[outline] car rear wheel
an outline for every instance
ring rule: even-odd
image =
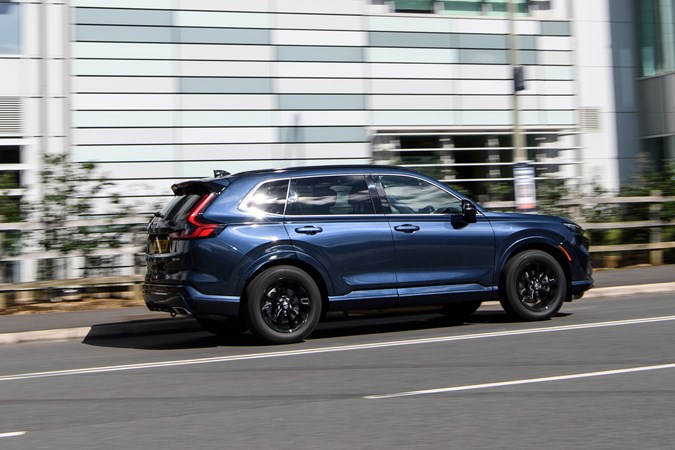
[[[305,272],[293,266],[277,266],[266,270],[256,276],[246,289],[246,297],[250,327],[253,334],[257,337],[269,343],[281,344],[297,342],[302,340],[314,330],[320,318],[322,302],[320,291],[312,278]]]
[[[505,268],[503,284],[504,291],[500,294],[500,302],[507,313],[519,319],[529,321],[549,319],[559,311],[565,299],[567,286],[565,275],[560,265],[554,257],[542,251],[536,250],[528,250],[513,257],[507,264]]]

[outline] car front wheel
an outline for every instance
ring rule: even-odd
[[[559,311],[565,299],[567,286],[565,275],[558,261],[552,256],[545,252],[537,250],[528,250],[513,257],[507,264],[505,269],[503,286],[504,290],[500,296],[500,302],[507,313],[519,319],[529,321],[549,319]]]
[[[293,266],[277,266],[266,270],[256,276],[246,289],[246,296],[250,329],[255,336],[267,342],[277,344],[283,344],[301,341],[314,330],[320,318],[322,302],[320,292],[312,277],[305,272]]]

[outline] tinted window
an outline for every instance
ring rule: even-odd
[[[348,175],[350,176],[332,176],[304,178],[293,180],[292,185],[293,194],[290,199],[287,214],[292,215],[340,215],[363,214],[375,214],[375,209],[369,191],[367,183],[364,176]]]
[[[0,54],[16,54],[20,53],[20,5],[14,3],[0,2]]]
[[[414,177],[404,176],[381,176],[379,178],[385,192],[392,214],[422,214],[445,213],[457,213],[461,212],[461,200],[447,192],[423,180]]]
[[[284,214],[288,189],[288,180],[278,180],[262,184],[250,198],[245,208],[273,214]]]
[[[21,151],[19,146],[0,146],[0,164],[17,164],[21,163]]]
[[[179,220],[184,219],[197,204],[203,196],[195,194],[187,194],[189,195],[175,196],[170,203],[161,210],[161,214],[165,219],[174,220]]]

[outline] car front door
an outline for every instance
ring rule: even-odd
[[[330,309],[343,309],[363,307],[383,307],[395,305],[397,295],[395,265],[392,237],[388,222],[383,213],[377,213],[374,201],[376,190],[370,178],[364,175],[340,175],[297,178],[292,180],[285,220],[285,225],[298,257],[323,268],[330,280],[329,293]]]
[[[393,236],[396,262],[396,270],[400,305],[418,304],[422,302],[453,301],[455,297],[463,299],[471,298],[483,300],[490,297],[493,281],[495,242],[492,226],[483,215],[478,214],[475,224],[463,220],[461,199],[435,185],[415,176],[401,175],[384,175],[376,177]]]

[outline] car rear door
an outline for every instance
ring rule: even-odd
[[[461,199],[421,178],[405,175],[382,175],[377,178],[382,193],[393,237],[396,261],[396,270],[400,305],[417,304],[421,302],[452,301],[455,297],[463,299],[489,297],[492,287],[494,264],[494,234],[491,223],[479,213],[476,223],[468,223],[461,219]]]
[[[391,231],[384,214],[377,213],[373,198],[375,191],[373,183],[369,183],[369,176],[351,174],[296,178],[292,180],[285,220],[286,228],[298,257],[322,268],[330,279],[329,296],[332,310],[360,307],[392,306],[396,304],[396,277],[393,245]]]
[[[220,192],[229,184],[229,180],[211,181],[194,180],[172,186],[175,195],[165,207],[156,213],[148,226],[147,249],[146,256],[147,262],[146,283],[178,283],[182,281],[181,272],[189,247],[190,239],[204,238],[216,235],[223,229],[221,225],[207,220],[202,217],[204,211]]]

